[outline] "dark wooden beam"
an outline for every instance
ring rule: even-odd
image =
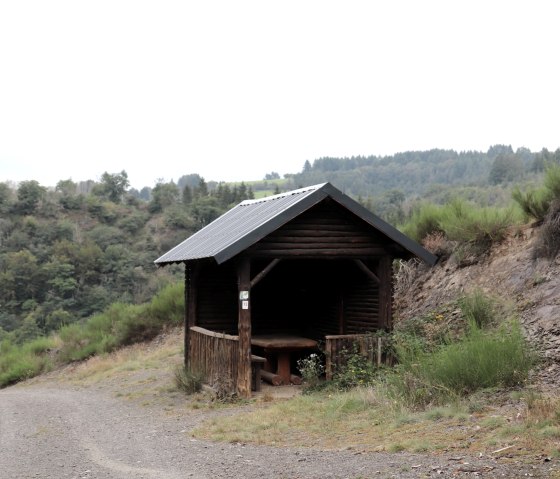
[[[277,258],[273,260],[265,267],[265,268],[252,279],[250,284],[251,288],[252,288],[266,276],[280,261],[281,260]]]
[[[251,300],[250,259],[247,257],[242,257],[238,264],[238,324],[239,346],[239,356],[237,386],[237,392],[240,398],[251,398]],[[245,291],[247,296],[245,298]]]
[[[323,258],[327,257],[350,258],[355,257],[359,258],[368,257],[380,257],[387,253],[386,249],[380,248],[362,248],[358,247],[352,248],[318,248],[310,249],[295,248],[273,249],[266,249],[263,245],[258,248],[251,249],[251,256],[256,257],[270,257],[277,258],[288,257],[309,258],[313,259],[319,257]]]
[[[358,259],[354,259],[354,263],[357,265],[360,270],[364,272],[367,276],[378,284],[380,284],[380,280],[378,276],[369,269],[369,268],[362,260]]]

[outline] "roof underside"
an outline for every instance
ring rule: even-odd
[[[435,264],[437,258],[415,242],[338,190],[328,183],[324,183],[256,200],[248,200],[239,204],[196,233],[191,236],[156,260],[155,263],[159,265],[209,258],[213,258],[220,264],[243,251],[283,225],[326,198],[330,197],[398,244],[411,254],[418,257],[429,264]]]

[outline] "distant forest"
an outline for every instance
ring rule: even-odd
[[[113,302],[140,303],[149,300],[163,285],[182,279],[182,267],[158,269],[152,264],[156,258],[242,200],[277,193],[295,188],[329,181],[393,224],[401,225],[421,202],[445,203],[456,197],[481,205],[503,205],[511,201],[511,189],[516,185],[524,186],[539,181],[547,164],[560,162],[560,150],[532,152],[524,148],[514,150],[508,145],[495,145],[486,152],[456,152],[452,150],[409,152],[383,157],[322,158],[304,164],[301,172],[283,176],[273,171],[261,180],[232,183],[207,181],[196,173],[186,174],[174,182],[159,182],[153,187],[130,189],[127,172],[103,173],[99,181],[74,182],[63,178],[54,188],[47,188],[36,181],[25,181],[18,184],[0,183],[0,341],[5,337],[20,343],[78,321],[101,311]]]

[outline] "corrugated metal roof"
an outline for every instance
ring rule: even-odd
[[[242,202],[166,253],[154,262],[159,265],[208,258],[214,258],[218,264],[222,263],[233,257],[327,197],[330,197],[342,205],[413,254],[429,264],[435,264],[437,258],[415,242],[328,183],[324,183],[260,199],[248,200]]]

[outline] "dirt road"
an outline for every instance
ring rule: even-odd
[[[184,415],[170,416],[152,406],[143,407],[100,391],[89,389],[54,388],[32,385],[0,390],[0,475],[1,479],[32,478],[124,478],[168,479],[193,478],[363,478],[467,477],[471,476],[496,477],[551,477],[551,464],[524,465],[507,463],[487,457],[461,459],[436,455],[391,454],[386,453],[358,454],[352,451],[319,451],[301,448],[285,449],[237,444],[210,443],[194,440],[188,431],[202,419],[217,411],[194,412]]]

